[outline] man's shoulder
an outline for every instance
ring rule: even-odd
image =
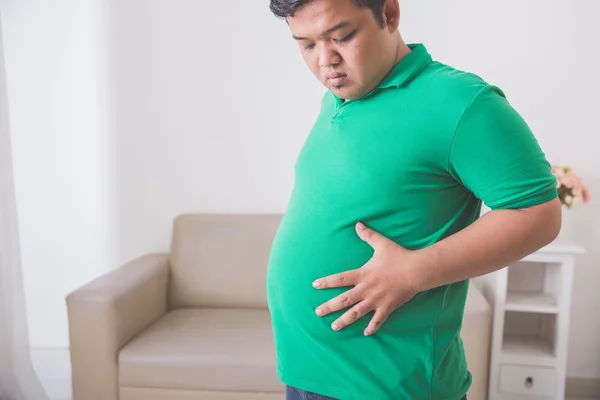
[[[439,94],[445,94],[445,97],[452,97],[456,100],[463,100],[470,101],[480,93],[485,90],[491,90],[497,92],[498,95],[505,96],[501,89],[487,81],[476,73],[459,69],[444,63],[437,61],[432,61],[423,71],[415,81],[416,84],[425,86],[429,91]]]
[[[409,83],[409,89],[413,91],[423,98],[433,109],[437,109],[444,112],[448,112],[452,110],[459,114],[464,113],[471,105],[475,100],[483,94],[500,98],[505,98],[504,92],[497,86],[490,83],[474,72],[465,71],[437,61],[432,61],[419,75]]]
[[[424,70],[420,77],[439,86],[442,86],[450,89],[471,91],[479,89],[489,85],[489,83],[478,74],[474,72],[463,70],[441,62],[434,60]]]

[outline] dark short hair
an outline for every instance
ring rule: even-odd
[[[270,8],[273,14],[278,17],[281,18],[293,17],[296,11],[300,8],[314,0],[270,0]],[[384,22],[382,14],[385,0],[353,0],[356,5],[360,8],[369,8],[373,14],[380,27],[384,27]]]

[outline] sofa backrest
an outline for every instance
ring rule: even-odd
[[[278,214],[189,214],[178,216],[174,222],[170,260],[171,270],[169,294],[170,308],[190,307],[262,308],[266,308],[266,274],[271,245],[282,217]]]

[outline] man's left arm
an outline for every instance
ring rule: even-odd
[[[356,230],[359,237],[373,248],[375,254],[363,267],[316,280],[313,285],[318,289],[354,286],[349,290],[316,308],[317,315],[322,316],[350,307],[344,314],[333,322],[332,329],[341,330],[372,311],[376,311],[363,334],[372,335],[377,331],[393,311],[400,307],[420,292],[494,272],[536,251],[556,238],[561,227],[561,206],[557,198],[541,204],[521,209],[494,210],[484,215],[468,227],[426,248],[419,250],[409,250],[361,223],[357,224]]]

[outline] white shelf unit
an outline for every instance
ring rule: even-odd
[[[483,292],[494,309],[489,385],[489,400],[564,400],[573,272],[576,256],[584,252],[584,248],[559,237],[556,241],[519,261],[483,278]]]

